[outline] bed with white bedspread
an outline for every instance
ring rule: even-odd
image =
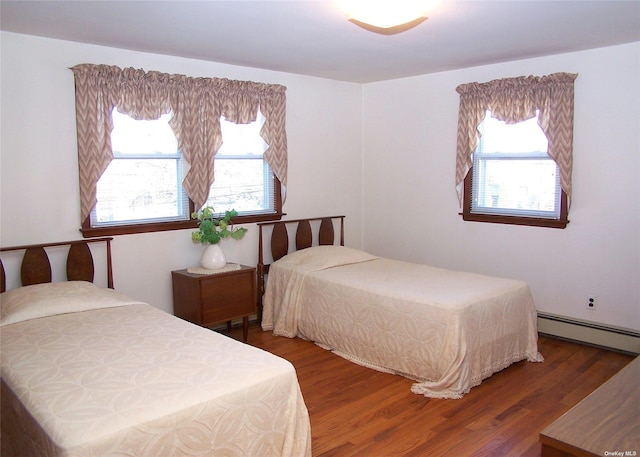
[[[309,419],[293,366],[284,359],[180,319],[109,288],[100,287],[86,281],[71,281],[27,285],[1,293],[2,449],[3,456],[164,456],[311,456],[311,440]]]
[[[417,381],[412,387],[412,392],[435,398],[460,398],[484,379],[518,361],[543,361],[537,349],[536,311],[529,288],[525,282],[443,269],[373,256],[365,252],[331,244],[303,248],[280,257],[269,265],[267,284],[263,300],[262,328],[281,336],[306,338],[354,362],[379,370],[401,375]]]

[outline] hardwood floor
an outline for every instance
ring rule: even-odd
[[[540,456],[539,432],[567,411],[630,362],[634,357],[610,351],[544,337],[539,339],[539,350],[545,358],[544,363],[519,362],[487,379],[459,400],[430,399],[409,392],[413,381],[404,378],[371,370],[347,361],[307,341],[274,336],[261,330],[255,322],[249,328],[248,343],[285,358],[295,366],[302,391],[311,419],[313,456],[320,457],[454,456],[458,457],[477,456]],[[243,330],[233,328],[231,335],[241,340]]]

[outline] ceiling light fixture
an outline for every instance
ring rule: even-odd
[[[388,35],[399,33],[410,29],[427,20],[427,11],[433,8],[437,1],[431,0],[340,0],[339,4],[348,17],[349,21],[367,30],[377,33]]]

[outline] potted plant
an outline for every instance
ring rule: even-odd
[[[217,269],[226,266],[226,258],[219,244],[221,240],[229,238],[237,240],[242,239],[247,231],[245,227],[234,227],[230,220],[238,214],[235,210],[226,211],[223,217],[219,218],[212,207],[205,207],[201,211],[192,213],[192,218],[198,220],[198,230],[192,233],[192,241],[200,243],[207,246],[202,256],[201,261],[202,267],[206,269]]]

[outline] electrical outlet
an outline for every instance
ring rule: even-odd
[[[596,308],[596,298],[592,296],[591,295],[588,299],[587,304],[587,308],[593,310],[597,309]]]

